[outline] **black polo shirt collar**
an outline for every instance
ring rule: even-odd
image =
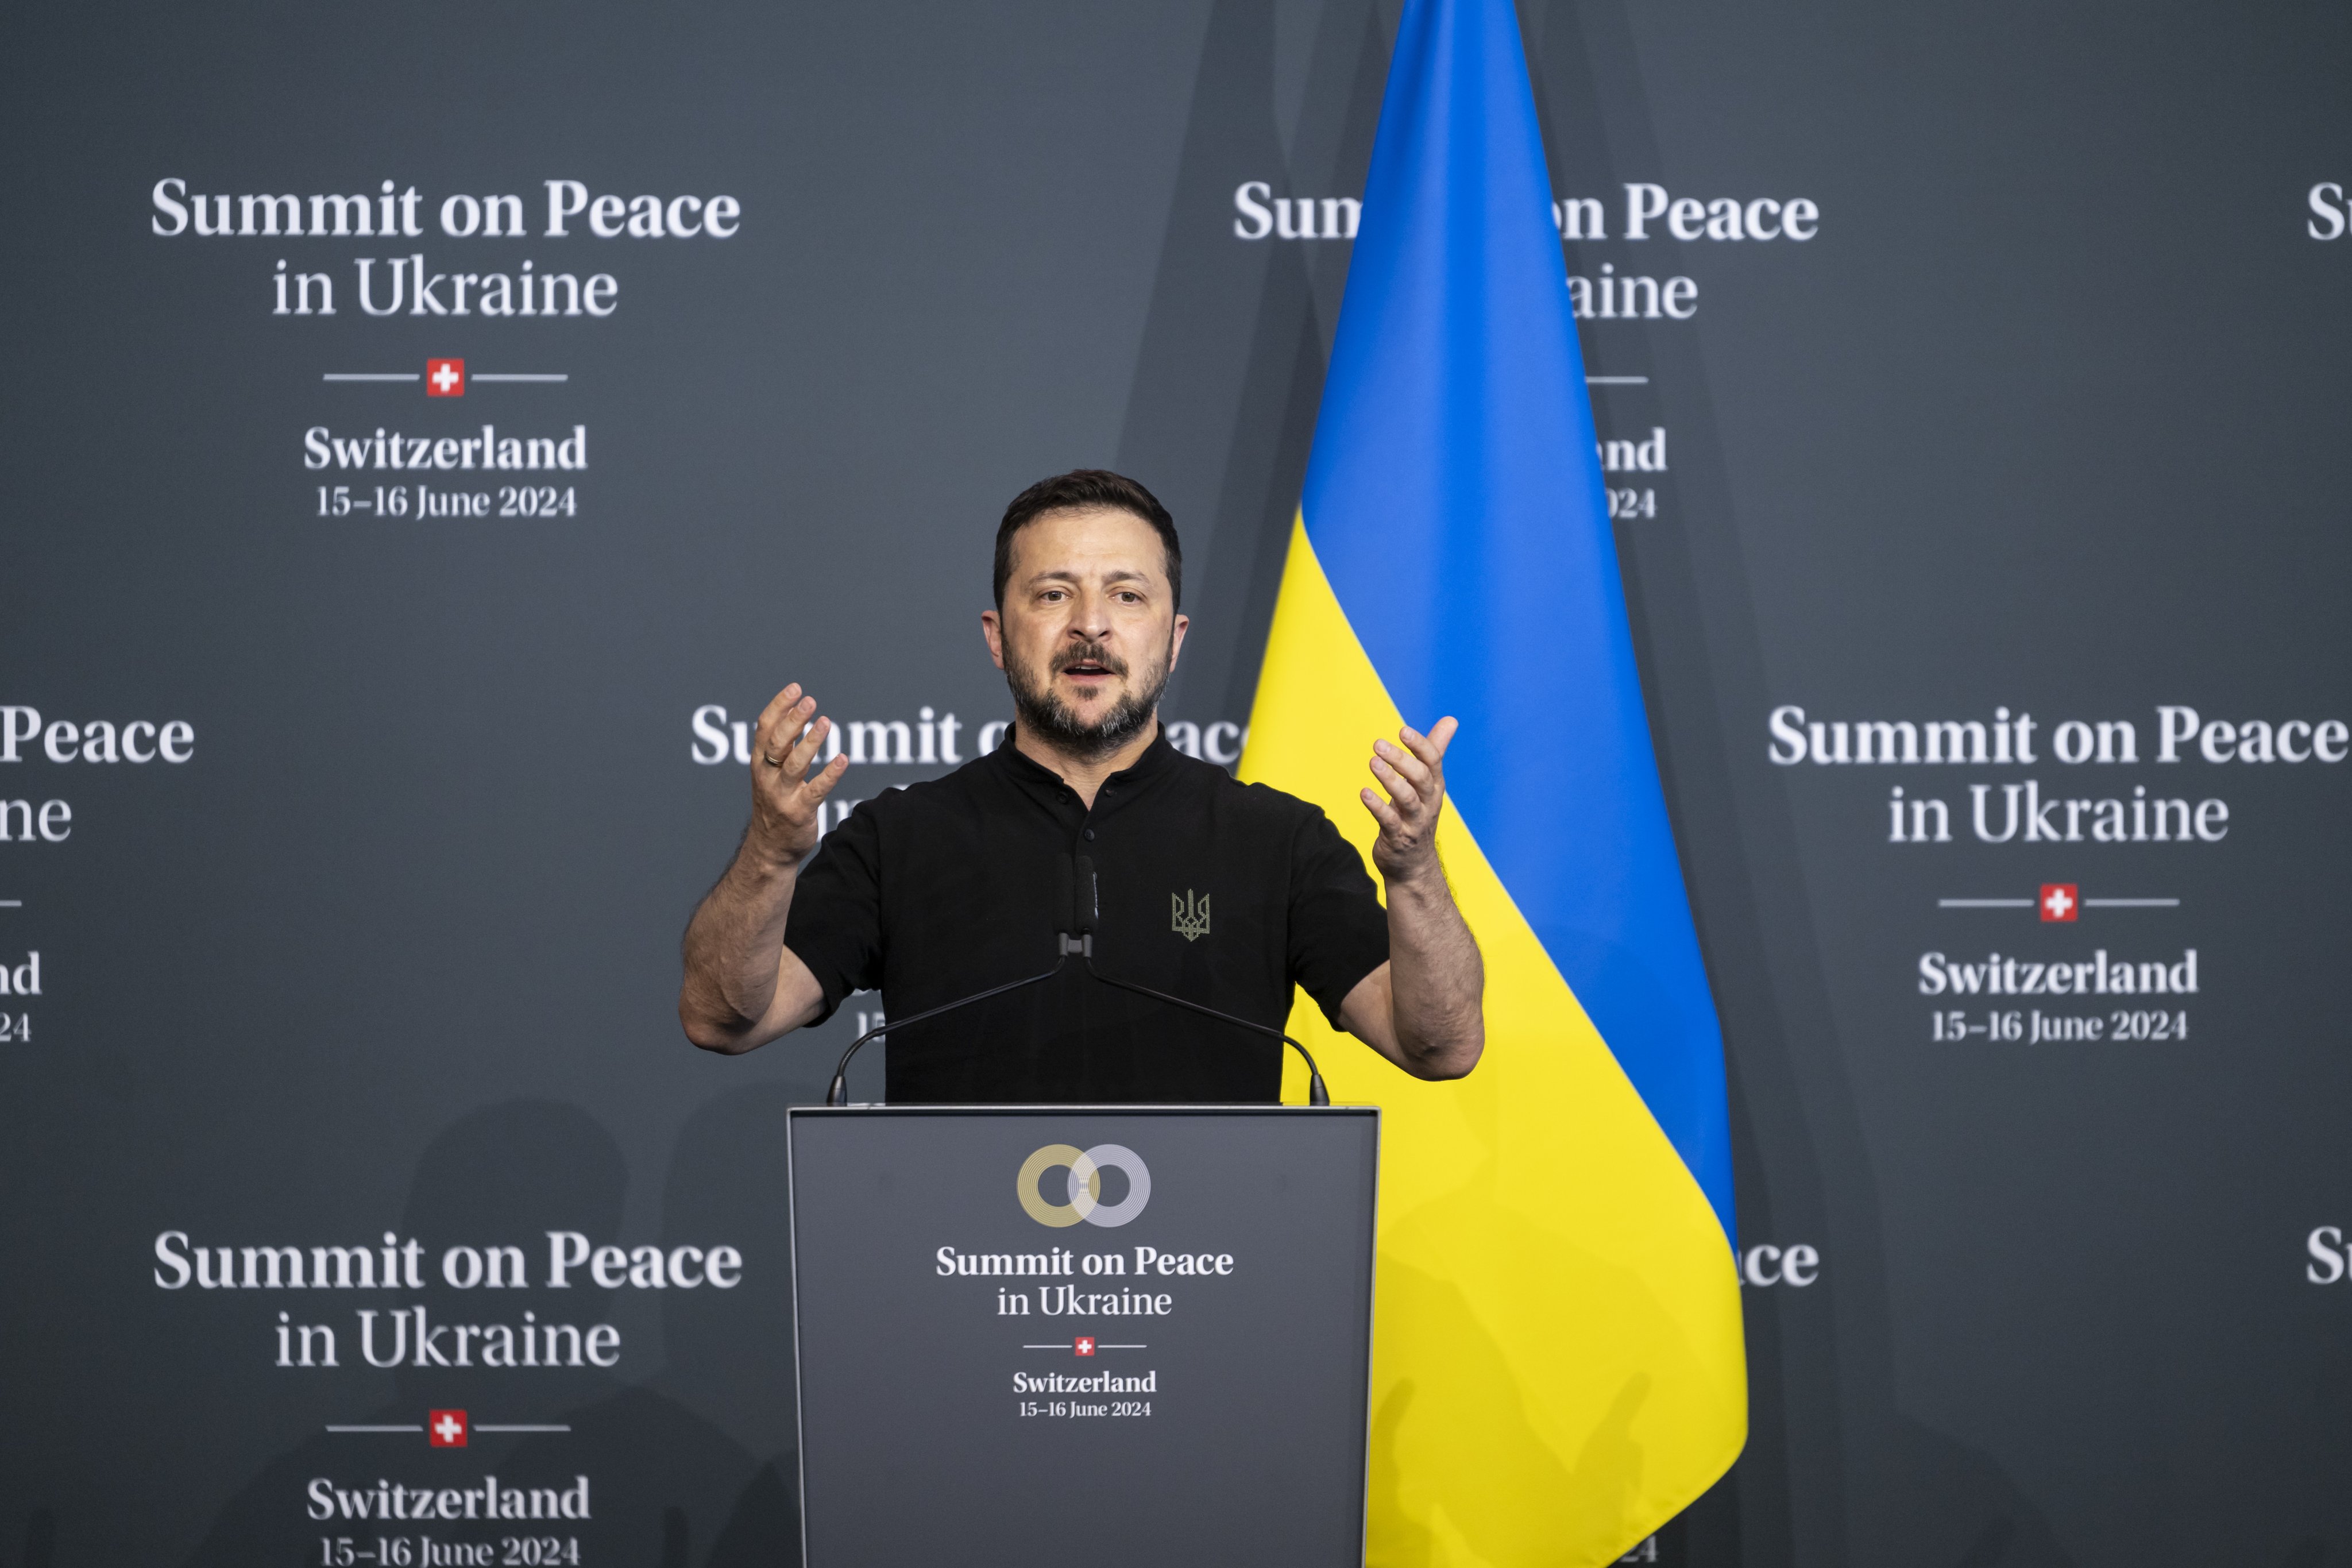
[[[1097,793],[1094,812],[1103,813],[1123,796],[1131,798],[1140,787],[1165,777],[1182,755],[1167,740],[1165,724],[1160,725],[1151,742],[1131,765],[1108,776]],[[987,758],[1025,791],[1049,802],[1077,804],[1077,793],[1061,775],[1018,750],[1015,732],[1008,732],[1003,744]]]

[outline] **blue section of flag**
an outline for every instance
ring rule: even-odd
[[[1451,712],[1463,723],[1445,766],[1454,802],[1499,877],[1731,1234],[1733,1215],[1721,1040],[1664,801],[1640,689],[1547,169],[1514,10],[1508,0],[1412,0],[1397,39],[1304,499],[1304,523],[1336,594],[1373,666],[1409,721],[1423,727]]]

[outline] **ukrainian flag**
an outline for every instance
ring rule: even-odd
[[[1745,1441],[1746,1388],[1720,1030],[1702,963],[1645,719],[1541,142],[1510,0],[1411,0],[1394,52],[1300,514],[1294,530],[1241,773],[1315,801],[1368,852],[1376,828],[1358,800],[1373,737],[1457,715],[1439,848],[1488,967],[1486,1057],[1467,1081],[1423,1085],[1356,1049],[1319,1053],[1337,1100],[1381,1104],[1386,1126],[1373,1378],[1370,1562],[1376,1564],[1554,1564],[1609,1563],[1685,1507],[1726,1470]],[[1292,1027],[1312,1045],[1330,1033],[1305,1004]]]

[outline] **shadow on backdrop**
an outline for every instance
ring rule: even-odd
[[[1594,395],[1600,429],[1674,427],[1673,523],[1618,524],[1619,551],[1647,707],[1711,981],[1725,1025],[1740,1231],[1757,1240],[1823,1237],[1831,1259],[1817,1296],[1748,1290],[1749,1444],[1728,1475],[1658,1536],[1662,1565],[1836,1568],[1850,1563],[2061,1568],[2070,1561],[2036,1506],[1993,1459],[1898,1409],[1879,1192],[1821,964],[1795,826],[1758,752],[1734,744],[1770,705],[1754,594],[1705,360],[1693,335],[1670,322],[1587,322],[1582,333],[1590,374],[1644,374],[1649,384]],[[1557,194],[1614,193],[1666,173],[1627,0],[1528,0],[1521,16]],[[1625,254],[1609,243],[1569,246],[1568,269],[1587,274]]]
[[[1276,110],[1276,7],[1271,0],[1214,0],[1203,42],[1169,218],[1116,461],[1167,500],[1186,534],[1194,635],[1171,683],[1166,710],[1246,717],[1255,689],[1319,403],[1325,347],[1318,324],[1313,268],[1339,264],[1339,249],[1235,236],[1235,186],[1251,179],[1287,189],[1303,180],[1321,189],[1329,171],[1300,174],[1286,160]],[[1308,77],[1307,119],[1348,126],[1338,147],[1318,136],[1316,158],[1358,159],[1348,190],[1360,189],[1380,79],[1349,70],[1349,52],[1333,43],[1335,31],[1370,41],[1359,9],[1335,1],[1321,20]]]
[[[419,1368],[411,1358],[389,1375],[391,1397],[343,1418],[350,1425],[422,1425],[430,1409],[465,1409],[472,1425],[569,1425],[571,1432],[531,1437],[475,1434],[464,1448],[430,1448],[422,1433],[316,1434],[272,1461],[221,1510],[190,1563],[201,1565],[316,1564],[322,1535],[352,1535],[365,1548],[378,1534],[494,1542],[511,1533],[578,1539],[581,1562],[688,1564],[697,1539],[714,1541],[754,1482],[758,1463],[739,1442],[666,1393],[626,1385],[597,1368]],[[546,1289],[548,1231],[577,1231],[600,1243],[618,1236],[628,1172],[612,1135],[580,1109],[553,1101],[517,1100],[470,1112],[436,1135],[418,1165],[399,1231],[425,1244],[422,1289],[365,1293],[376,1313],[377,1353],[387,1352],[389,1310],[422,1306],[429,1323],[569,1322],[585,1329],[606,1320],[613,1299],[575,1270],[568,1290]],[[571,1488],[589,1477],[590,1518],[522,1525],[314,1518],[310,1489],[315,1479],[347,1492],[373,1491],[380,1479],[412,1488],[479,1488],[488,1474],[504,1486]],[[529,1290],[455,1289],[440,1279],[440,1251],[459,1244],[522,1246],[533,1281]],[[362,1359],[355,1320],[339,1356],[344,1376],[358,1371],[381,1390],[383,1376]],[[358,1292],[331,1292],[337,1310],[359,1308]],[[646,1353],[625,1344],[625,1363]]]
[[[629,1457],[630,1474],[615,1478],[629,1531],[622,1560],[675,1567],[797,1564],[800,1555],[783,1112],[796,1097],[782,1086],[765,1085],[721,1094],[697,1111],[679,1131],[664,1188],[662,1247],[732,1245],[746,1259],[740,1284],[730,1289],[666,1289],[658,1299],[665,1364],[644,1386],[624,1388],[572,1414],[572,1434],[525,1440],[512,1461],[519,1479],[541,1475],[541,1485],[562,1481],[583,1437]]]

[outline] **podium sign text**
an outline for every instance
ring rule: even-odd
[[[1361,1108],[888,1108],[793,1110],[790,1153],[805,1528],[809,1566],[1113,1559],[1126,1564],[1361,1563],[1377,1112]]]

